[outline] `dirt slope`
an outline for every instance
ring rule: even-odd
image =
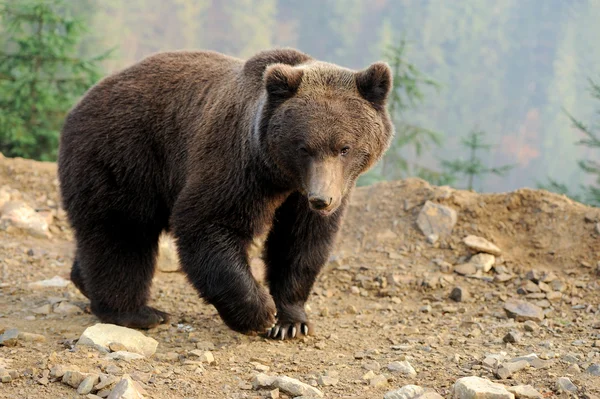
[[[59,364],[78,367],[83,372],[117,376],[130,374],[152,398],[264,398],[277,394],[252,388],[251,380],[258,372],[290,376],[317,387],[328,398],[381,398],[387,392],[414,383],[448,397],[454,381],[465,376],[481,376],[508,386],[530,384],[545,397],[561,396],[556,385],[559,377],[568,377],[576,385],[579,398],[600,396],[600,376],[594,376],[594,365],[600,364],[600,211],[543,191],[525,190],[503,194],[480,194],[432,186],[416,178],[356,189],[332,258],[319,279],[309,303],[309,313],[317,327],[317,336],[289,342],[279,342],[236,334],[225,328],[212,307],[203,304],[181,274],[156,272],[152,303],[174,315],[173,324],[143,332],[159,342],[156,354],[148,359],[130,361],[104,359],[106,354],[74,344],[84,330],[99,321],[86,311],[87,301],[72,285],[62,288],[32,288],[29,283],[58,276],[68,278],[73,251],[72,235],[59,204],[55,164],[0,157],[0,184],[13,200],[21,200],[39,212],[49,215],[49,237],[41,237],[13,228],[0,231],[0,333],[13,329],[45,336],[44,342],[18,341],[15,346],[0,346],[0,369],[14,371],[10,382],[0,383],[0,398],[80,398],[75,389],[48,374],[48,370]],[[415,223],[427,200],[456,210],[458,218],[451,235],[430,243]],[[490,240],[502,250],[490,271],[464,275],[455,272],[476,253],[462,242],[470,234]],[[525,323],[508,317],[503,307],[515,298],[541,308],[543,320]],[[515,371],[510,376],[500,375],[491,358],[509,359],[536,353],[543,364]],[[389,370],[389,363],[407,360],[417,374]],[[470,293],[470,297],[458,303],[448,298],[454,286]],[[212,351],[215,363],[200,363],[192,350]],[[507,343],[503,338],[513,330],[518,342]],[[282,391],[279,398],[291,397]]]

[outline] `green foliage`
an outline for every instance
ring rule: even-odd
[[[17,156],[43,160],[55,160],[60,128],[67,112],[81,94],[100,78],[98,64],[107,54],[87,59],[78,58],[77,47],[85,30],[85,21],[71,16],[68,4],[61,0],[5,0],[0,2],[1,23],[0,30],[0,152],[9,157]]]
[[[393,75],[393,85],[388,104],[388,110],[395,128],[395,134],[392,144],[378,167],[360,178],[359,185],[364,185],[387,179],[395,179],[407,177],[413,175],[432,176],[436,173],[415,162],[411,162],[404,152],[406,147],[410,147],[415,158],[421,157],[426,150],[430,149],[432,145],[439,146],[442,141],[440,133],[406,122],[405,118],[406,112],[418,106],[424,99],[423,87],[428,87],[440,88],[437,83],[423,74],[416,66],[406,60],[406,41],[401,39],[398,44],[389,46],[384,57],[390,65]]]
[[[445,172],[444,176],[448,180],[448,184],[454,184],[461,178],[466,178],[467,182],[466,189],[472,190],[474,186],[474,178],[482,179],[485,175],[492,174],[500,176],[504,176],[515,166],[511,165],[506,165],[498,167],[487,167],[480,156],[481,150],[490,151],[493,146],[484,142],[485,131],[473,130],[461,140],[461,145],[468,151],[469,155],[468,159],[443,160],[441,163]]]
[[[550,178],[548,183],[544,184],[538,183],[538,188],[544,189],[568,196],[575,200],[594,206],[600,206],[600,162],[588,159],[584,159],[577,162],[580,169],[586,174],[590,176],[594,183],[587,185],[585,184],[581,185],[581,194],[571,193],[566,185]],[[600,133],[593,130],[594,129],[575,118],[575,117],[565,110],[565,112],[574,127],[585,137],[575,143],[590,149],[600,149]],[[600,100],[600,84],[590,80],[589,81],[591,96],[596,100]],[[600,108],[597,112],[600,113]]]

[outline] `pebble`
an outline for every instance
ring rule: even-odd
[[[385,386],[388,385],[388,380],[386,376],[379,374],[381,375],[376,375],[372,378],[369,381],[370,386],[377,388],[380,388]]]
[[[539,307],[535,305],[525,301],[512,299],[505,301],[504,309],[508,316],[520,322],[529,320],[536,321],[542,321],[545,316],[543,310]]]
[[[130,361],[142,359],[146,358],[143,355],[136,353],[125,351],[118,351],[110,353],[105,357],[108,359],[117,360]]]
[[[384,396],[384,399],[414,399],[421,396],[425,393],[425,389],[419,386],[415,385],[406,385],[399,389],[387,392]]]
[[[519,362],[523,360],[527,361],[530,365],[530,366],[535,368],[538,369],[543,369],[547,368],[551,365],[550,361],[540,359],[536,354],[532,353],[532,354],[511,359],[510,362]]]
[[[541,292],[541,290],[538,285],[533,282],[529,280],[526,280],[519,288],[517,291],[519,294],[524,295],[528,293],[537,293]]]
[[[475,265],[471,263],[463,263],[465,264],[460,264],[455,266],[454,268],[454,272],[461,275],[471,275],[475,274],[477,270]]]
[[[380,370],[381,366],[377,361],[370,361],[363,363],[362,367],[367,370],[378,371]]]
[[[80,337],[77,345],[91,346],[103,352],[108,352],[110,343],[120,343],[130,352],[138,353],[147,357],[152,356],[157,350],[158,342],[152,338],[146,336],[139,331],[125,327],[109,324],[99,323],[87,328]]]
[[[46,304],[39,307],[35,308],[31,310],[34,314],[43,315],[47,315],[51,313],[52,312],[52,308],[50,304]]]
[[[77,389],[81,383],[86,377],[87,376],[78,371],[75,371],[67,370],[62,377],[62,383],[63,383]]]
[[[464,288],[459,286],[453,288],[449,296],[450,299],[456,302],[462,302],[466,301],[470,299],[470,295],[468,291]]]
[[[90,375],[86,377],[85,377],[83,381],[81,382],[77,388],[77,393],[81,395],[86,395],[90,393],[95,385],[97,385],[99,381],[99,376],[97,375]]]
[[[138,383],[132,380],[129,375],[124,375],[123,377],[116,385],[109,394],[107,399],[143,399],[142,390]]]
[[[523,337],[522,333],[515,330],[510,330],[503,338],[503,342],[510,343],[517,343],[521,341]]]
[[[500,256],[502,252],[496,245],[481,237],[473,235],[468,235],[470,236],[465,237],[463,241],[468,247],[477,251],[482,252],[496,256]]]
[[[565,377],[559,377],[556,383],[556,389],[560,392],[569,392],[573,393],[577,391],[578,390],[577,386],[575,386],[569,378]]]
[[[12,329],[8,329],[2,334],[0,334],[0,346],[4,346],[11,347],[16,346],[17,342],[18,342],[19,332],[17,329],[13,328]]]
[[[209,351],[205,351],[194,350],[190,351],[190,355],[191,354],[198,357],[198,360],[204,363],[208,363],[210,364],[215,363],[215,359],[213,354]]]
[[[32,289],[59,288],[64,288],[68,286],[71,282],[59,276],[54,276],[53,278],[34,282],[28,284],[28,288]]]
[[[592,363],[586,370],[586,372],[591,375],[594,376],[600,377],[600,364],[596,363]]]
[[[302,396],[315,397],[322,397],[324,396],[322,392],[316,388],[311,386],[296,379],[285,376],[270,376],[263,373],[258,373],[253,379],[252,386],[255,390],[262,389],[271,389],[276,388],[285,393],[294,397]]]
[[[573,375],[574,374],[578,374],[582,371],[581,370],[577,363],[573,363],[567,368],[566,373],[569,374]]]
[[[318,380],[318,384],[322,386],[334,386],[338,384],[339,380],[338,378],[330,376],[329,376],[324,375],[320,376]]]
[[[398,373],[404,376],[410,377],[414,377],[418,374],[417,373],[411,364],[407,361],[397,361],[389,364],[387,367],[388,370],[394,373]]]
[[[94,389],[99,391],[110,387],[117,383],[119,380],[119,378],[113,375],[101,375],[100,377],[100,381],[96,386],[95,384]]]
[[[539,329],[539,325],[535,322],[530,320],[523,322],[523,326],[525,330],[526,331],[530,332],[534,332],[538,330]]]
[[[506,379],[510,377],[514,374],[530,366],[529,362],[525,360],[518,361],[514,361],[502,363],[495,373],[498,378],[502,379]]]
[[[83,312],[79,307],[68,302],[60,302],[54,307],[53,312],[58,314],[71,315],[82,314]]]
[[[375,377],[375,373],[371,370],[370,370],[362,376],[362,380],[368,381]]]
[[[426,201],[417,218],[417,225],[425,237],[435,235],[439,237],[447,236],[451,233],[457,221],[457,212],[453,209],[449,207],[429,201]]]
[[[471,257],[468,263],[473,264],[477,270],[486,273],[490,271],[495,262],[495,256],[490,254],[484,253],[480,253]]]
[[[562,299],[562,293],[557,291],[554,291],[546,293],[546,299],[551,302],[553,301],[557,301],[561,299]]]
[[[515,399],[515,395],[506,390],[505,386],[480,377],[472,376],[459,378],[452,387],[452,398],[457,399]]]
[[[543,397],[542,394],[537,391],[533,386],[529,385],[516,385],[518,386],[507,387],[508,391],[514,394],[517,399],[539,399]]]

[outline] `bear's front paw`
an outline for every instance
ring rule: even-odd
[[[270,338],[283,340],[288,339],[299,338],[303,336],[314,335],[314,327],[307,317],[302,304],[296,305],[279,306],[277,321],[275,325],[266,332],[266,336]]]
[[[252,335],[263,333],[274,326],[276,321],[276,306],[271,296],[267,293],[265,289],[259,286],[256,292],[247,295],[245,299],[238,303],[232,303],[225,306],[216,306],[221,317],[227,326],[233,330],[243,334]]]

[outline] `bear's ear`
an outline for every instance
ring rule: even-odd
[[[392,73],[390,67],[385,62],[376,62],[364,70],[356,73],[355,79],[357,88],[360,94],[368,101],[377,106],[384,106],[392,86]]]
[[[295,94],[302,80],[303,74],[303,70],[284,64],[277,63],[267,67],[264,74],[264,80],[267,93],[273,99],[280,99],[280,100],[289,98]]]

